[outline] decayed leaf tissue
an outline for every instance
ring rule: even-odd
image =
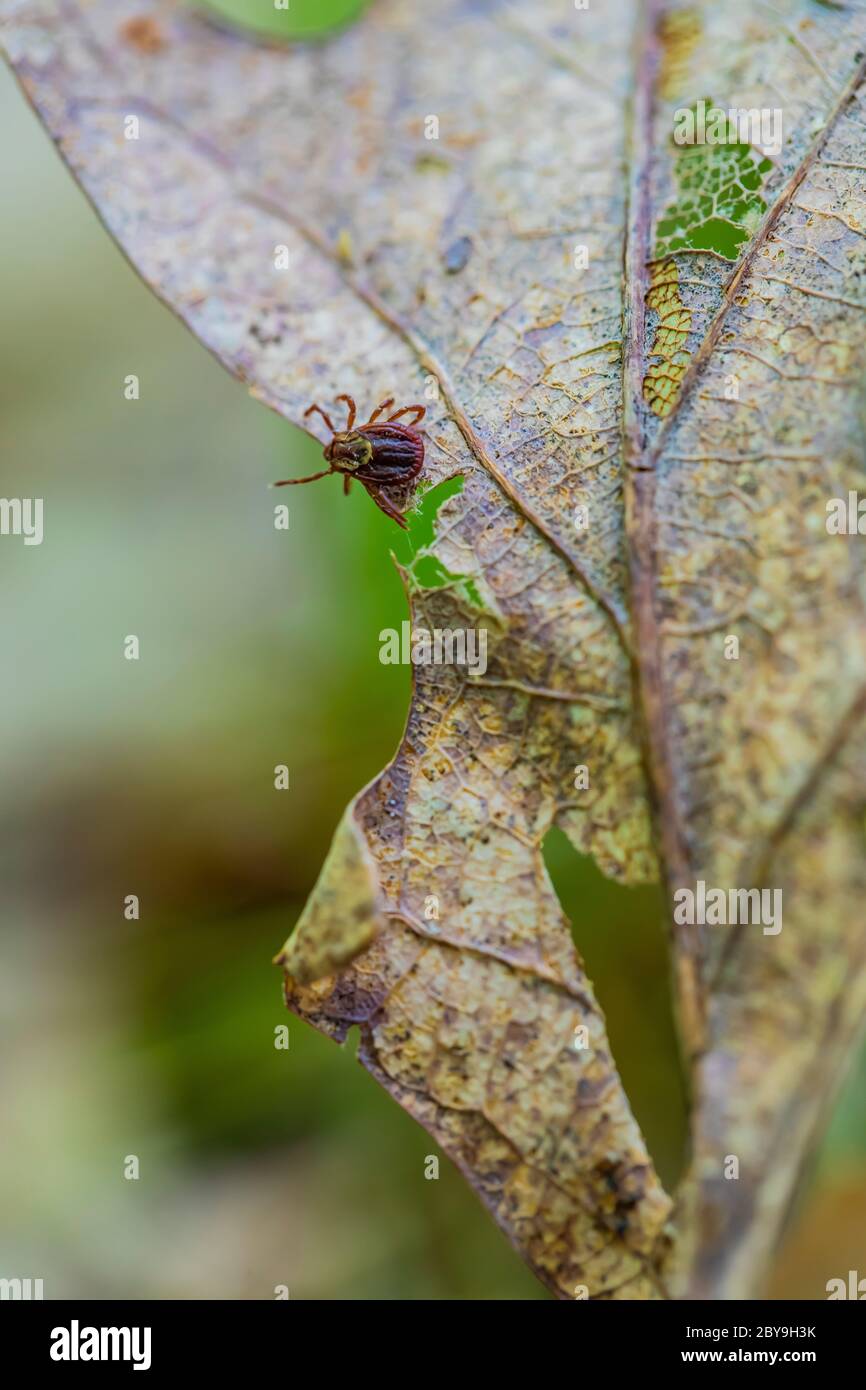
[[[279,956],[289,1010],[351,1051],[457,1166],[534,1273],[558,1299],[756,1299],[866,1015],[866,538],[866,6],[813,0],[681,4],[547,0],[373,0],[352,24],[308,42],[264,39],[192,6],[143,0],[4,0],[1,34],[18,81],[102,220],[143,279],[258,401],[330,444],[316,401],[342,430],[348,393],[364,419],[384,397],[425,404],[423,475],[393,498],[407,517],[431,488],[449,484],[420,550],[436,567],[398,560],[414,631],[483,634],[483,660],[417,660],[405,732],[390,763],[347,807],[311,898]],[[602,1009],[545,866],[541,845],[553,826],[620,884],[662,884],[677,1016],[690,1090],[689,1163],[676,1191],[663,1188],[612,1055]],[[293,526],[312,494],[292,493]]]

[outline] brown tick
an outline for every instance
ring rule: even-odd
[[[294,485],[311,482],[335,472],[344,474],[344,493],[348,495],[353,477],[359,481],[379,508],[406,530],[406,519],[384,494],[381,489],[408,484],[420,473],[424,459],[424,442],[415,427],[426,414],[426,407],[418,405],[406,406],[379,424],[379,417],[394,404],[394,397],[382,402],[364,425],[355,429],[356,405],[351,396],[341,395],[335,399],[347,403],[347,423],[344,431],[337,431],[328,415],[318,404],[312,404],[304,414],[305,419],[317,411],[333,435],[323,452],[330,468],[304,478],[279,481],[274,486]],[[411,424],[397,424],[398,419],[412,414]]]

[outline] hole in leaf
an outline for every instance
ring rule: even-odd
[[[668,949],[664,931],[665,905],[660,885],[623,886],[603,875],[591,857],[579,854],[563,831],[553,826],[543,841],[544,861],[606,1021],[611,1050],[630,1103],[662,1180],[670,1192],[681,1176],[685,1164],[687,1135],[687,1093],[675,1023]]]
[[[463,490],[464,478],[458,475],[433,486],[420,495],[412,510],[407,513],[408,530],[392,539],[391,548],[399,563],[408,572],[410,583],[417,588],[429,589],[451,587],[457,589],[472,606],[480,609],[484,607],[477,585],[470,576],[449,571],[437,556],[425,553],[427,547],[434,543],[436,519],[441,508],[448,499]]]
[[[197,8],[215,15],[236,27],[272,38],[291,40],[324,36],[357,19],[370,0],[290,0],[285,8],[277,8],[274,0],[195,0]]]
[[[435,524],[439,511],[448,498],[462,492],[464,484],[463,477],[458,475],[429,488],[419,495],[413,509],[407,514],[408,530],[396,540],[395,553],[402,564],[409,566],[421,550],[432,544],[435,536]]]

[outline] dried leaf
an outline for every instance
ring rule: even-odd
[[[455,583],[427,588],[416,565],[404,569],[415,627],[486,631],[487,670],[417,666],[407,732],[390,768],[350,806],[312,900],[284,954],[289,1005],[339,1041],[358,1024],[361,1061],[453,1157],[538,1274],[559,1297],[747,1296],[758,1286],[809,1143],[865,1011],[866,946],[856,910],[864,884],[863,801],[866,632],[857,544],[826,532],[824,502],[863,485],[865,12],[788,0],[761,11],[748,4],[637,7],[623,0],[572,13],[558,1],[448,0],[435,7],[379,0],[355,27],[316,48],[257,46],[172,5],[2,0],[3,34],[21,81],[104,220],[145,278],[257,397],[299,424],[310,401],[416,399],[433,380],[440,395],[428,418],[428,477],[464,479],[439,512],[429,554]],[[656,873],[655,839],[669,892],[708,885],[783,889],[783,931],[674,925],[682,1024],[696,1074],[693,1171],[681,1194],[679,1238],[670,1252],[669,1208],[610,1057],[603,1021],[543,865],[540,843],[555,823],[608,874],[635,883]],[[689,149],[671,139],[678,113],[701,103],[784,112],[784,139],[771,155],[745,140]],[[574,792],[574,766],[590,768],[590,789]],[[739,1158],[739,1182],[725,1180],[726,1155]],[[728,636],[740,639],[739,660],[724,659]]]
[[[827,534],[827,503],[865,485],[863,444],[866,299],[866,112],[863,87],[866,14],[852,7],[832,13],[806,4],[782,7],[758,21],[745,7],[701,8],[702,32],[655,112],[654,205],[665,204],[679,157],[662,138],[674,110],[707,89],[732,95],[723,105],[783,109],[786,142],[759,191],[765,209],[733,262],[693,252],[672,255],[689,315],[688,366],[667,420],[642,419],[634,443],[639,468],[630,516],[644,710],[665,810],[663,845],[668,883],[674,888],[697,884],[782,890],[782,930],[770,936],[754,925],[705,928],[701,940],[675,924],[682,960],[701,959],[700,982],[691,992],[691,1046],[696,1064],[692,1175],[684,1190],[679,1283],[695,1297],[746,1297],[759,1287],[802,1165],[866,1013],[866,934],[863,929],[866,646],[864,571],[858,538]],[[725,641],[739,638],[739,660],[724,660]],[[738,1182],[724,1175],[727,1154],[739,1160]]]
[[[298,984],[309,984],[342,970],[373,942],[378,932],[384,905],[376,890],[376,867],[358,830],[350,808],[336,833],[322,872],[320,884],[301,916],[291,939],[276,959]]]

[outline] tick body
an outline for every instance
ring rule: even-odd
[[[357,479],[382,511],[406,530],[407,523],[403,515],[384,493],[383,489],[398,487],[404,488],[418,476],[424,463],[424,442],[415,427],[426,414],[426,407],[418,405],[406,406],[380,423],[380,416],[394,405],[394,398],[389,398],[378,407],[364,425],[355,427],[356,407],[351,396],[341,395],[336,399],[347,404],[347,422],[344,431],[337,431],[325,411],[318,404],[310,405],[304,418],[318,412],[333,435],[323,452],[329,468],[306,478],[279,481],[275,486],[292,485],[310,482],[335,472],[344,476],[344,492],[348,494],[352,479]],[[398,423],[404,415],[413,417],[409,423]]]

